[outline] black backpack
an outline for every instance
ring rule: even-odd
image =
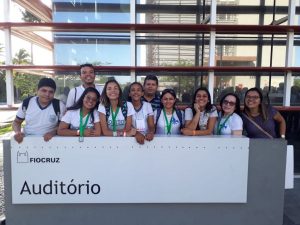
[[[183,119],[182,116],[182,112],[180,110],[176,109],[175,110],[176,114],[180,122],[180,129],[184,128],[183,127],[183,121],[182,123]],[[157,123],[161,114],[162,109],[160,108],[157,109],[156,121],[155,126],[157,126]]]
[[[60,113],[60,100],[59,100],[55,98],[52,101],[52,105],[54,109],[55,113],[59,119]],[[35,96],[30,96],[25,99],[24,100],[22,104],[22,109],[24,113],[26,113],[29,103],[30,99]]]

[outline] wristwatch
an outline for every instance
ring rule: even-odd
[[[283,133],[281,136],[282,139],[285,139],[285,135]]]

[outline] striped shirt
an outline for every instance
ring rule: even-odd
[[[149,101],[142,96],[142,101],[147,102],[149,102],[151,104],[153,111],[154,111],[159,108],[160,108],[160,102],[161,104],[160,97],[159,95],[155,95],[155,97]]]

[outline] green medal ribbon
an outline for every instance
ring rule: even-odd
[[[119,110],[120,107],[117,107],[116,111],[114,114],[112,107],[111,108],[112,115],[112,119],[113,125],[112,123],[113,128],[113,132],[116,132],[116,118],[118,114]]]
[[[84,123],[83,125],[83,113],[81,108],[80,113],[80,130],[79,128],[80,132],[80,137],[83,137],[84,135],[84,131],[85,129],[90,116],[90,111],[87,115]]]
[[[163,109],[165,121],[166,122],[167,132],[168,135],[171,134],[171,130],[172,122],[171,124],[172,121],[174,110],[172,112],[172,116],[170,120],[170,123],[168,120],[165,109]]]
[[[223,123],[221,125],[220,123],[222,119],[222,117],[220,120],[218,124],[217,135],[220,135],[221,134],[221,130],[224,128],[226,123],[231,116],[233,114],[229,114],[231,115],[228,115]]]

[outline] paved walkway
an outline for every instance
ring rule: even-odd
[[[16,111],[18,110],[14,109],[4,109],[0,108],[0,127],[2,127],[9,126],[14,119],[16,115]]]

